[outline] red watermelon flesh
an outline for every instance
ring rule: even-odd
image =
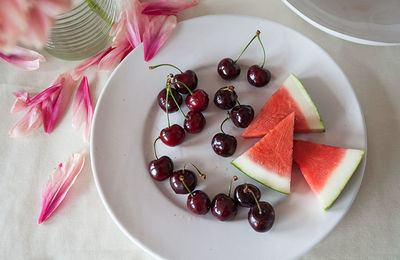
[[[232,162],[233,165],[250,177],[271,188],[286,194],[290,193],[290,186],[292,162],[294,122],[295,114],[293,112],[280,122],[266,135],[251,148]]]
[[[298,79],[292,74],[270,98],[242,135],[242,137],[247,138],[262,137],[272,129],[278,123],[291,113],[295,111],[295,123],[294,132],[321,132],[325,129],[320,117],[318,111],[310,97]]]
[[[306,181],[309,185],[311,189],[316,195],[322,207],[325,209],[329,208],[339,195],[358,166],[364,154],[363,150],[348,149],[309,142],[299,140],[295,140],[293,156],[296,163],[299,167]]]

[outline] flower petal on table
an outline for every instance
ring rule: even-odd
[[[39,127],[42,123],[42,114],[41,110],[40,105],[35,105],[37,106],[34,106],[24,115],[22,119],[21,119],[10,129],[9,134],[12,137],[17,137],[25,135],[29,133]]]
[[[127,5],[126,10],[122,14],[125,24],[125,29],[126,36],[132,47],[133,48],[137,47],[143,40],[143,35],[149,23],[149,17],[143,14],[142,15],[143,6],[139,1],[135,0],[133,1],[125,1],[126,5]]]
[[[146,4],[145,5],[142,12],[143,14],[152,15],[177,15],[177,13],[188,8],[192,7],[196,5],[201,1],[199,0],[193,0],[195,1],[189,0],[159,0],[161,1],[150,2]]]
[[[64,199],[67,193],[75,181],[77,177],[82,170],[84,165],[85,159],[84,154],[80,153],[75,153],[64,163],[60,163],[51,175],[49,179],[45,185],[42,189],[42,207],[38,222],[40,224],[44,221],[48,219],[61,203]]]
[[[144,48],[144,60],[149,61],[159,50],[165,42],[172,31],[176,27],[177,20],[175,16],[154,16],[151,20],[149,25],[146,29],[144,36],[143,42]]]
[[[7,62],[11,64],[24,70],[30,71],[38,69],[40,66],[40,62],[44,62],[46,60],[45,59],[42,55],[35,51],[16,46],[11,53],[7,55],[0,52],[0,58],[4,59]]]
[[[113,48],[112,47],[108,47],[107,49],[101,52],[94,56],[87,59],[83,62],[77,66],[71,71],[71,75],[74,80],[79,80],[80,77],[84,74],[86,70],[93,66],[98,65],[102,58],[108,54]]]
[[[98,68],[100,70],[105,70],[109,71],[114,69],[123,59],[133,48],[132,47],[127,39],[123,41],[119,42],[117,46],[112,49],[99,63]]]
[[[76,93],[74,102],[73,107],[73,112],[72,125],[74,129],[78,131],[84,124],[84,140],[89,143],[90,137],[90,132],[92,121],[93,113],[93,109],[90,92],[90,89],[86,75],[82,80],[80,84]]]

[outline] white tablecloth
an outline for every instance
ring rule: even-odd
[[[51,135],[44,134],[41,130],[25,137],[15,139],[8,137],[8,130],[16,121],[18,117],[9,115],[9,110],[13,101],[12,92],[22,90],[37,92],[47,87],[58,74],[74,66],[77,62],[62,61],[46,55],[47,60],[37,72],[23,72],[0,61],[0,259],[153,259],[149,255],[127,239],[113,222],[103,206],[97,193],[91,173],[89,158],[85,168],[70,191],[64,203],[48,221],[41,225],[36,224],[41,206],[40,190],[55,166],[67,158],[73,152],[78,152],[86,147],[80,135],[71,128],[71,109],[62,122]],[[305,22],[279,1],[241,0],[202,0],[199,6],[183,12],[178,18],[183,20],[202,15],[227,13],[262,17],[290,27],[310,38],[328,52],[344,71],[356,92],[364,112],[368,131],[368,158],[364,179],[359,193],[349,212],[331,234],[307,254],[304,259],[349,259],[380,258],[389,259],[400,258],[400,165],[400,47],[374,47],[355,44],[341,40],[322,32]],[[101,74],[97,83],[97,95],[103,87],[108,74]]]

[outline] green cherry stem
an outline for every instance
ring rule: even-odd
[[[153,153],[156,159],[158,160],[159,159],[156,152],[156,142],[160,139],[162,138],[158,137],[157,137],[153,143]]]
[[[177,106],[180,111],[185,119],[187,120],[189,119],[182,110],[177,101],[173,95],[171,91],[170,92],[170,94],[174,102]],[[168,88],[170,89],[170,87]]]
[[[177,83],[181,84],[187,89],[191,96],[192,94],[193,96],[193,93],[189,87],[183,82],[179,81],[177,81],[170,84],[177,84]]]
[[[202,173],[201,172],[194,164],[190,163],[185,163],[183,169],[184,171],[185,169],[187,164],[189,164],[193,166],[196,170],[199,176],[202,180],[205,180],[206,179],[206,175]]]
[[[166,107],[165,105],[166,111],[168,126],[169,129],[170,127],[170,122],[168,108],[168,98],[170,93],[170,89],[167,85],[166,90]]]
[[[227,113],[227,116],[223,121],[220,126],[220,129],[223,134],[227,134],[223,131],[223,128],[222,127],[225,122],[230,119],[230,115],[228,111]]]
[[[264,46],[260,38],[260,33],[258,33],[257,36],[259,42],[262,48],[263,52],[263,62],[261,66],[261,68],[263,68],[266,60],[266,54]]]
[[[259,215],[262,215],[262,210],[256,197],[254,193],[251,189],[247,189],[247,191],[251,193],[253,197],[256,202],[259,212]]]
[[[242,55],[246,50],[249,46],[254,40],[256,38],[259,36],[260,32],[261,31],[257,30],[256,33],[246,46],[242,51],[238,57],[234,62],[235,63],[239,60]]]
[[[237,176],[233,176],[233,178],[231,179],[229,188],[228,195],[230,197],[232,186],[233,181],[235,181],[239,178]]]
[[[180,175],[179,179],[182,183],[189,193],[191,197],[195,197],[194,196],[186,184],[184,180],[184,176],[182,175]]]
[[[172,67],[176,69],[181,73],[182,73],[184,72],[177,67],[171,64],[157,64],[159,65],[149,66],[149,70],[150,70],[163,66],[168,66]]]

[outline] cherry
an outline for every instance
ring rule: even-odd
[[[224,58],[218,63],[217,70],[218,74],[224,79],[227,80],[231,80],[235,78],[239,75],[241,70],[238,64],[230,58]]]
[[[257,204],[256,203],[256,202],[251,194],[247,189],[251,189],[257,199],[258,200],[259,200],[261,195],[260,191],[255,185],[249,184],[240,184],[242,185],[237,186],[234,191],[234,197],[238,204],[243,207],[252,207]]]
[[[260,31],[256,31],[258,32],[250,41],[242,51],[236,60],[234,61],[230,58],[225,58],[221,60],[218,64],[217,69],[218,74],[224,79],[227,80],[231,80],[237,77],[240,73],[240,68],[238,64],[237,63],[240,58],[245,51],[248,47],[258,35]]]
[[[263,62],[261,66],[256,65],[252,65],[248,70],[247,75],[248,82],[252,85],[256,87],[262,87],[268,84],[271,79],[271,72],[268,70],[264,68],[266,57],[265,49],[260,38],[260,31],[257,30],[256,36],[262,48],[263,52]]]
[[[160,137],[163,143],[169,146],[176,146],[180,144],[184,141],[185,136],[185,132],[183,128],[180,126],[176,124],[173,125],[165,128],[161,130],[160,135]]]
[[[223,124],[230,118],[229,112],[226,119],[221,123],[220,129],[222,133],[217,133],[213,138],[211,142],[211,145],[215,153],[221,156],[226,157],[232,156],[236,150],[237,145],[237,141],[235,137],[227,134],[226,135],[222,128]]]
[[[198,79],[196,74],[195,72],[191,70],[186,70],[184,73],[182,70],[175,66],[171,64],[160,64],[153,66],[149,66],[149,70],[154,69],[163,66],[168,66],[172,67],[176,69],[180,72],[180,74],[176,74],[172,79],[172,83],[174,84],[177,91],[182,94],[186,94],[190,92],[191,91],[188,91],[186,87],[187,87],[191,90],[197,89],[196,88],[198,83]],[[182,84],[183,81],[185,85]]]
[[[178,194],[187,194],[189,193],[185,186],[191,191],[193,191],[195,188],[197,184],[197,179],[194,172],[189,170],[183,169],[176,171],[171,175],[169,180],[170,182],[171,187],[177,195]],[[182,178],[185,184],[185,185],[184,185],[182,181]]]
[[[249,125],[252,121],[254,117],[254,111],[252,107],[248,105],[238,105],[233,108],[230,113],[231,118],[234,125],[241,128],[245,128],[249,126]]]
[[[249,211],[248,216],[248,220],[251,226],[255,231],[260,232],[265,232],[271,229],[273,225],[275,218],[275,212],[272,206],[267,202],[259,202],[258,205],[253,206]]]
[[[210,209],[210,204],[211,204],[210,200],[208,196],[205,192],[198,190],[197,190],[188,195],[187,202],[187,208],[191,211],[196,214],[203,215],[207,213]]]
[[[214,99],[214,104],[218,107],[225,110],[233,108],[236,105],[238,97],[235,91],[234,90],[234,86],[229,86],[227,87],[223,87],[218,90],[215,94]]]
[[[206,123],[206,121],[202,113],[201,112],[193,111],[189,111],[187,115],[187,119],[185,119],[184,124],[184,129],[188,132],[194,134],[194,133],[198,133],[202,131]]]
[[[177,106],[172,98],[169,98],[167,101],[167,90],[165,87],[164,89],[160,91],[157,97],[158,103],[162,110],[166,111],[166,105],[167,103],[168,110],[170,113],[178,111],[178,106]],[[170,88],[170,90],[172,94],[176,100],[179,105],[181,105],[183,101],[182,97],[174,88]],[[168,96],[171,97],[171,94]]]
[[[238,179],[235,175],[231,181],[228,194],[220,193],[215,196],[211,203],[211,211],[214,216],[219,220],[221,221],[225,221],[233,219],[237,213],[237,203],[230,197],[230,193],[232,185],[232,180],[234,181]]]
[[[197,111],[201,112],[205,110],[208,106],[209,100],[208,94],[204,91],[199,89],[200,90],[196,90],[191,94],[189,94],[186,98],[185,102],[188,108],[193,111]]]
[[[161,138],[159,137],[154,141],[153,146],[153,152],[156,159],[151,161],[148,166],[150,175],[152,178],[158,181],[162,181],[166,179],[172,174],[173,170],[173,163],[171,159],[167,156],[163,156],[159,158],[158,158],[155,147],[156,142]]]

